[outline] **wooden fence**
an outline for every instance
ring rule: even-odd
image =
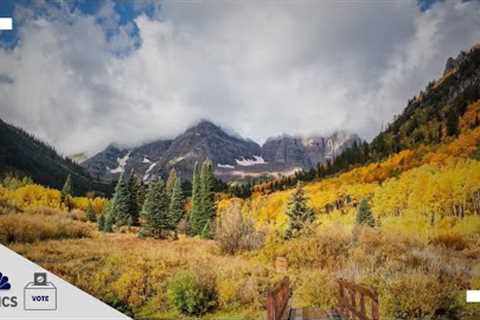
[[[378,294],[372,290],[341,279],[337,280],[339,287],[339,303],[337,308],[342,317],[346,319],[359,320],[379,320],[379,303]]]
[[[267,292],[266,302],[267,316],[267,320],[277,320],[288,319],[289,313],[290,312],[288,303],[290,294],[290,285],[288,277],[285,277],[282,281],[277,284],[273,289],[268,289]]]
[[[374,290],[340,279],[337,282],[339,286],[339,301],[337,307],[333,311],[344,319],[353,320],[379,320],[379,302],[378,295]],[[291,290],[288,277],[287,276],[272,289],[268,289],[266,298],[267,320],[285,320],[289,319],[290,312],[289,299]]]

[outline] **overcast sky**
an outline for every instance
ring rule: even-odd
[[[421,10],[416,1],[237,1],[210,1],[134,2],[134,6],[123,10],[111,2],[96,2],[96,7],[50,6],[36,0],[36,5],[12,6],[15,24],[15,45],[5,43],[0,49],[0,117],[33,133],[66,154],[87,151],[92,154],[112,142],[128,145],[175,136],[200,119],[206,118],[261,143],[269,136],[281,134],[326,134],[338,129],[346,129],[369,139],[406,106],[407,101],[431,80],[441,75],[447,58],[467,49],[480,40],[480,2],[443,1]]]

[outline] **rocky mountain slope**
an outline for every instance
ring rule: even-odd
[[[332,160],[344,150],[360,140],[357,135],[348,133],[343,131],[339,131],[328,137],[313,136],[307,137],[296,137],[285,135],[278,137],[268,139],[262,147],[262,155],[265,161],[285,164],[296,165],[305,168],[312,167],[319,163],[323,163],[328,160]]]
[[[194,162],[209,159],[213,161],[216,175],[226,181],[251,176],[286,174],[292,173],[296,170],[310,168],[321,162],[334,158],[353,143],[360,140],[357,136],[340,131],[329,137],[294,137],[285,135],[268,139],[262,147],[251,140],[242,138],[228,133],[220,127],[206,120],[200,122],[172,140],[161,140],[135,148],[127,149],[112,145],[81,164],[94,176],[107,181],[115,180],[121,172],[133,172],[147,180],[155,176],[165,176],[171,168],[175,167],[179,175],[190,180]]]

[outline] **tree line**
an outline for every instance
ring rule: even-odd
[[[213,166],[211,160],[206,160],[201,165],[195,163],[192,177],[191,198],[191,210],[186,211],[186,196],[184,188],[185,185],[177,174],[175,168],[172,168],[166,181],[160,177],[156,177],[147,184],[140,180],[132,171],[127,180],[122,173],[117,183],[113,197],[98,220],[98,226],[101,231],[110,232],[123,226],[132,226],[139,227],[139,235],[143,237],[163,238],[176,237],[178,232],[187,233],[193,236],[200,236],[206,238],[210,238],[212,234],[213,220],[215,216],[215,192],[217,181],[213,173]]]

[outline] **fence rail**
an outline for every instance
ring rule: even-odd
[[[379,303],[378,294],[373,290],[341,279],[337,281],[339,288],[339,299],[338,310],[344,318],[354,320],[379,320]]]
[[[338,315],[343,319],[347,320],[379,320],[379,303],[378,294],[373,290],[342,279],[337,280],[339,288],[338,306],[335,309],[328,311],[316,309],[321,313],[326,315],[332,312]],[[267,316],[267,320],[288,320],[291,312],[289,304],[290,293],[291,291],[288,276],[283,279],[272,288],[267,290],[266,302]],[[308,308],[303,309],[292,309],[292,314],[305,313],[299,311],[306,310],[311,310]],[[310,319],[310,317],[302,317],[302,319]]]

